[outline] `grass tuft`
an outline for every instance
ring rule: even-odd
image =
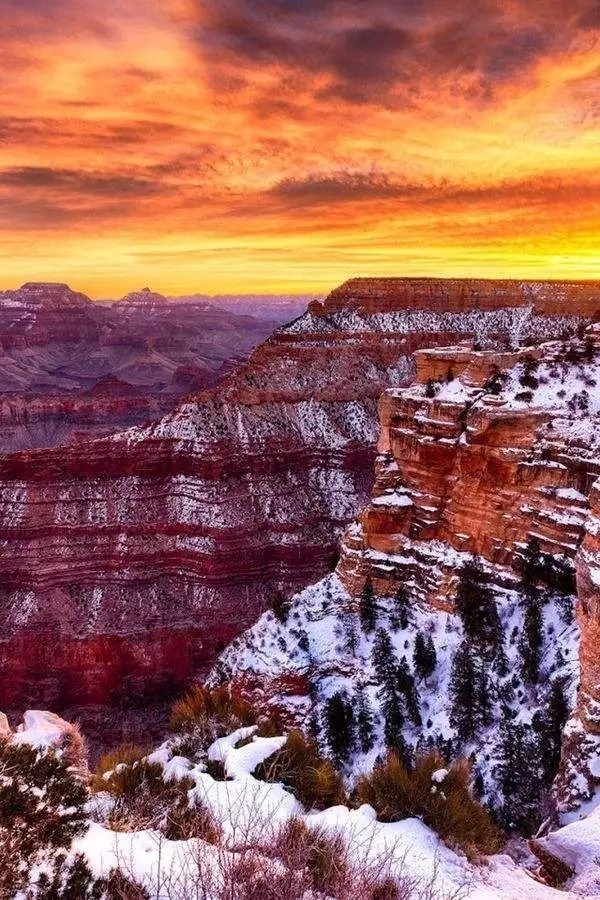
[[[414,767],[411,771],[395,753],[390,752],[384,760],[376,766],[371,774],[360,779],[356,788],[354,798],[357,804],[367,803],[374,807],[381,822],[392,822],[413,816],[419,817],[449,845],[461,849],[470,856],[478,853],[492,854],[502,847],[502,834],[487,812],[473,797],[470,790],[471,772],[467,760],[460,759],[447,768],[444,760],[436,751],[416,759]],[[448,773],[440,782],[431,780],[434,772],[445,769]]]

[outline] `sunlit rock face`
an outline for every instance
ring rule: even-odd
[[[417,379],[411,388],[385,391],[380,402],[381,430],[373,499],[360,516],[360,553],[342,557],[341,572],[349,586],[362,586],[360,573],[363,550],[369,567],[377,575],[376,554],[400,554],[422,543],[441,542],[457,553],[475,553],[502,567],[518,568],[520,554],[529,537],[535,536],[546,552],[574,557],[590,526],[590,498],[595,496],[591,486],[600,472],[597,437],[599,364],[595,361],[561,362],[562,344],[554,342],[510,352],[470,351],[424,350],[417,353]],[[428,602],[443,602],[446,589],[443,577],[427,595],[429,580],[424,572],[423,589]],[[447,371],[461,372],[456,378],[428,387],[442,357]],[[535,359],[537,388],[531,390],[522,384],[526,361]],[[509,374],[497,394],[489,390],[490,377],[498,364]],[[348,539],[352,548],[357,542],[356,529],[351,529]],[[586,341],[571,345],[583,354]],[[403,579],[401,562],[397,574]]]
[[[255,317],[219,309],[204,299],[169,300],[147,289],[135,292],[114,303],[96,302],[62,284],[29,283],[16,290],[0,292],[0,452],[8,453],[105,435],[129,426],[144,424],[172,410],[183,395],[214,384],[240,363],[284,319],[274,310],[274,321],[267,316]]]
[[[475,279],[401,278],[374,279],[355,278],[346,282],[332,292],[321,305],[316,301],[310,308],[315,312],[324,314],[351,308],[365,313],[417,309],[445,312],[463,312],[474,309],[492,311],[507,307],[532,307],[536,312],[552,315],[576,314],[593,317],[600,309],[600,284],[596,281],[538,281]]]
[[[0,660],[0,707],[22,706],[28,696],[53,709],[121,704],[131,707],[170,697],[212,664],[220,648],[255,620],[278,592],[290,593],[323,576],[335,563],[340,534],[370,500],[379,427],[378,402],[383,391],[393,388],[383,401],[384,441],[406,460],[408,487],[421,481],[432,502],[413,498],[409,522],[402,504],[394,513],[398,535],[373,519],[366,532],[389,548],[407,532],[420,540],[449,536],[464,549],[490,550],[498,527],[496,559],[508,560],[536,513],[525,514],[514,499],[515,525],[502,524],[502,512],[481,514],[497,483],[523,493],[523,506],[538,488],[565,488],[576,476],[557,478],[545,460],[527,463],[528,443],[546,415],[505,413],[486,403],[470,417],[470,448],[460,446],[464,403],[435,397],[430,407],[409,392],[394,397],[394,388],[409,384],[415,375],[414,350],[443,347],[462,341],[509,347],[575,333],[587,324],[578,307],[547,316],[539,303],[535,312],[506,293],[506,307],[480,310],[480,297],[469,294],[458,311],[444,312],[446,295],[460,283],[433,282],[429,293],[390,310],[388,281],[369,282],[369,310],[343,304],[338,293],[280,330],[254,352],[248,363],[214,389],[197,394],[156,423],[107,438],[46,451],[17,453],[0,459],[0,506],[2,641]],[[460,501],[447,505],[453,479],[462,471],[470,486]],[[359,584],[362,566],[345,551],[344,577]],[[383,491],[385,458],[378,463],[378,494]],[[393,431],[393,416],[407,417],[407,428]],[[432,423],[417,426],[419,403]],[[431,440],[420,441],[419,429],[432,427]],[[382,514],[376,502],[364,519]],[[432,356],[419,377],[426,379]]]

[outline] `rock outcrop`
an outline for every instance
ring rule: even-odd
[[[380,403],[381,428],[374,497],[360,517],[360,537],[351,529],[340,571],[349,588],[362,587],[362,568],[377,576],[377,554],[396,554],[416,561],[422,545],[440,543],[449,548],[450,574],[453,566],[452,552],[479,554],[497,566],[518,569],[523,548],[530,537],[538,538],[543,551],[573,558],[589,526],[590,493],[600,470],[595,424],[600,399],[596,387],[599,366],[585,357],[585,344],[580,343],[565,351],[561,344],[546,344],[536,349],[524,348],[511,353],[477,352],[424,350],[417,353],[417,381],[411,389],[385,391]],[[420,582],[424,600],[434,605],[443,604],[449,588],[443,576],[433,584],[425,571]],[[457,378],[433,385],[430,380],[442,357],[444,366],[460,373]],[[508,383],[494,386],[493,380],[499,365],[510,373]],[[400,564],[394,572],[401,581],[407,580]],[[392,578],[386,560],[384,580]],[[569,363],[563,354],[581,357]]]
[[[257,348],[248,363],[213,390],[199,394],[156,423],[111,437],[44,452],[24,452],[0,459],[0,601],[3,621],[0,648],[0,707],[20,707],[30,698],[53,709],[111,704],[142,705],[177,693],[193,676],[206,672],[225,643],[253,622],[278,592],[291,593],[324,574],[335,563],[339,534],[369,500],[378,427],[377,403],[382,390],[413,380],[412,351],[472,340],[509,346],[575,332],[586,324],[576,308],[557,317],[518,306],[479,311],[479,297],[468,295],[460,312],[442,312],[443,301],[387,312],[387,281],[382,281],[382,311],[372,299],[369,314],[350,307],[307,313]],[[390,427],[391,442],[400,454],[406,440],[413,482],[426,478],[431,500],[411,499],[410,522],[400,501],[397,535],[446,537],[461,522],[461,549],[486,549],[485,520],[457,502],[451,512],[446,501],[458,466],[468,465],[476,504],[489,502],[491,474],[529,480],[533,497],[536,487],[563,488],[582,481],[574,472],[559,478],[546,460],[527,462],[526,435],[532,435],[536,418],[498,411],[490,400],[472,419],[473,447],[463,454],[458,440],[464,403],[433,401],[430,412],[446,443],[417,437],[428,403],[407,393],[404,400],[390,393],[385,402],[395,404],[389,415],[409,418],[413,434]],[[362,547],[353,555],[345,550],[344,578],[360,580],[365,553]],[[514,439],[516,418],[524,430],[516,461],[502,450],[502,431]],[[513,545],[536,513],[518,512],[524,526],[513,526]],[[378,465],[378,494],[383,488],[388,455]],[[383,532],[374,522],[367,539],[377,544]],[[496,552],[505,562],[514,551],[512,545]],[[488,526],[502,522],[500,509]]]

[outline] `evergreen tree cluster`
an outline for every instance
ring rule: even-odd
[[[475,558],[462,567],[457,594],[457,609],[463,624],[465,636],[453,659],[450,684],[451,721],[461,745],[472,742],[500,715],[501,721],[496,776],[503,796],[498,812],[505,827],[530,833],[539,821],[541,804],[556,775],[560,760],[561,734],[569,713],[563,682],[557,679],[551,683],[545,709],[535,714],[530,725],[520,721],[514,709],[514,692],[522,683],[516,672],[508,682],[508,663],[502,643],[497,609],[478,562]],[[523,625],[517,641],[522,680],[533,687],[539,683],[543,638],[543,608],[548,596],[538,583],[549,569],[536,540],[532,538],[524,551],[520,591]]]
[[[450,759],[481,741],[488,746],[496,739],[496,749],[480,761],[472,754],[475,792],[489,803],[504,826],[530,834],[539,822],[541,809],[559,767],[562,731],[569,712],[563,680],[557,679],[545,686],[541,678],[545,605],[551,596],[557,601],[561,594],[552,593],[558,583],[567,591],[570,565],[547,557],[533,537],[523,550],[520,590],[522,628],[515,628],[510,640],[518,652],[518,670],[510,672],[495,595],[480,559],[473,557],[461,566],[455,608],[462,624],[463,638],[452,658],[449,688],[449,720],[457,735],[451,739],[432,733],[433,723],[430,719],[414,746],[408,747],[404,730],[423,726],[418,690],[426,690],[439,662],[432,635],[418,629],[406,586],[400,585],[386,609],[387,623],[370,579],[365,580],[358,613],[345,619],[347,650],[356,657],[360,638],[359,624],[364,635],[372,637],[371,664],[377,686],[375,709],[370,703],[364,682],[359,681],[351,696],[338,691],[326,702],[321,726],[335,764],[346,765],[354,752],[367,753],[374,748],[376,721],[381,723],[385,745],[410,767],[415,754],[437,750]],[[526,691],[540,708],[529,721],[516,711]],[[395,649],[391,634],[402,629],[413,633],[404,640],[405,654]],[[484,783],[484,772],[491,773],[499,793]]]
[[[359,613],[363,631],[367,634],[372,633],[375,629],[378,617],[378,607],[372,582],[370,577],[367,577],[364,584],[361,594],[359,609]]]
[[[530,725],[516,719],[515,714],[506,707],[500,730],[497,775],[503,798],[498,814],[502,824],[507,830],[517,830],[527,834],[534,832],[540,824],[542,808],[558,770],[560,760],[562,731],[570,713],[562,681],[556,678],[551,684],[546,711],[535,713]]]
[[[456,609],[464,628],[465,634],[477,644],[484,645],[492,649],[497,649],[501,639],[500,623],[493,593],[488,583],[488,579],[480,561],[477,557],[473,557],[464,563],[459,574],[459,581],[455,601]]]

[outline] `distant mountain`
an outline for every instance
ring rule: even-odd
[[[269,319],[282,324],[295,318],[303,313],[311,301],[315,300],[315,295],[257,295],[195,295],[169,298],[179,302],[199,302],[204,303],[213,308],[216,307],[240,315],[251,315],[263,319]]]
[[[147,288],[129,294],[115,302],[96,302],[61,283],[28,283],[17,289],[0,292],[0,452],[52,446],[86,436],[101,435],[144,423],[171,410],[184,394],[206,388],[237,366],[275,327],[290,317],[289,310],[276,303],[265,316],[250,316],[245,308],[227,310],[197,298],[187,298],[182,302],[173,302]],[[115,391],[115,382],[123,386]]]

